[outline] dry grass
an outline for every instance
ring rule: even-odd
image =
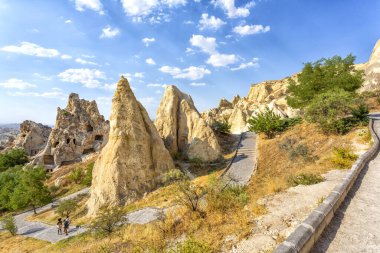
[[[18,253],[22,252],[25,253],[34,252],[45,247],[50,245],[50,243],[49,243],[31,238],[20,236],[12,236],[8,233],[4,232],[0,232],[0,252],[14,253]]]
[[[331,161],[335,147],[343,147],[352,148],[355,152],[362,151],[363,147],[369,149],[368,137],[365,133],[369,129],[364,127],[359,129],[355,129],[345,135],[326,135],[319,130],[316,125],[304,122],[297,125],[273,139],[267,139],[262,135],[259,136],[259,142],[258,147],[259,151],[258,166],[257,170],[248,187],[248,191],[251,198],[250,209],[257,215],[262,214],[266,210],[256,202],[262,197],[282,191],[290,187],[288,180],[290,176],[302,173],[320,175],[337,168]],[[278,145],[284,142],[288,139],[294,140],[295,145],[303,145],[309,148],[310,155],[315,159],[311,161],[306,161],[300,158],[292,160],[289,157],[289,152]]]

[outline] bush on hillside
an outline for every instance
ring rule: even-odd
[[[188,180],[184,180],[178,183],[178,185],[180,195],[177,201],[181,204],[185,206],[190,210],[196,212],[196,211],[200,212],[200,202],[202,198],[206,193],[205,189],[202,187],[198,187]]]
[[[105,236],[104,235],[110,236],[121,228],[126,221],[125,215],[123,209],[118,207],[111,207],[107,208],[104,208],[100,210],[100,211],[91,223],[90,226],[91,231],[92,231],[97,235]]]
[[[175,248],[168,251],[170,253],[211,253],[214,251],[208,245],[202,242],[196,240],[195,238],[191,237],[177,244]]]
[[[322,176],[314,174],[306,173],[300,173],[300,174],[289,177],[288,181],[291,186],[304,185],[311,185],[319,183],[324,181],[324,179]]]
[[[361,124],[368,124],[368,107],[359,99],[354,97],[356,96],[349,92],[340,89],[338,90],[333,90],[317,95],[306,109],[305,116],[310,121],[318,124],[325,133],[334,133],[343,134],[347,132],[355,126]]]
[[[185,178],[185,176],[181,170],[177,169],[170,169],[169,171],[165,173],[162,180],[164,184],[169,184],[176,181],[179,181]]]
[[[259,113],[248,120],[249,126],[249,130],[258,133],[263,133],[269,138],[273,138],[277,133],[281,132],[290,127],[300,122],[302,120],[299,118],[283,118],[279,115],[274,112],[273,109],[269,109],[268,106],[264,111]]]
[[[231,125],[226,121],[216,121],[212,126],[213,130],[220,133],[224,134],[228,134],[230,133]]]
[[[68,200],[61,201],[58,206],[56,212],[62,216],[68,216],[78,208],[78,205],[76,201],[72,199],[68,199]]]
[[[92,162],[88,164],[86,168],[86,172],[83,179],[81,183],[82,184],[86,186],[91,186],[92,180],[92,174],[94,166],[94,162]]]
[[[74,168],[68,176],[68,179],[76,184],[80,184],[82,181],[85,175],[82,169],[80,168]]]
[[[18,230],[14,217],[13,218],[12,214],[6,214],[5,216],[1,217],[0,222],[2,225],[3,229],[4,229],[11,233],[12,236],[14,236],[16,235]]]
[[[289,80],[288,94],[287,101],[290,106],[294,108],[305,108],[318,96],[323,93],[339,89],[353,94],[357,89],[361,87],[363,80],[363,71],[355,70],[354,65],[355,57],[350,54],[344,59],[338,55],[331,58],[323,58],[313,63],[310,62],[305,64],[303,69],[297,77],[297,82],[293,80]]]
[[[4,171],[8,169],[17,165],[22,165],[28,162],[28,159],[26,154],[24,150],[22,149],[12,149],[4,154],[0,154],[0,172]]]
[[[347,169],[351,167],[358,157],[357,155],[353,153],[351,149],[346,147],[338,147],[334,149],[333,155],[331,160],[338,168],[343,169]]]

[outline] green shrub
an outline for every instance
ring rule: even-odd
[[[355,161],[358,157],[357,155],[352,152],[350,148],[343,147],[339,147],[334,149],[333,156],[331,160],[338,168],[345,169],[350,168]]]
[[[83,172],[84,171],[80,168],[74,168],[71,172],[68,177],[68,179],[72,181],[76,184],[77,184],[81,183],[85,175]]]
[[[162,180],[164,184],[170,184],[170,183],[184,179],[185,175],[183,174],[181,170],[177,169],[170,169],[169,171],[165,173]]]
[[[191,237],[180,243],[176,245],[175,249],[173,249],[169,250],[169,253],[210,253],[214,252],[208,245],[202,242],[196,240],[195,238]]]
[[[12,167],[19,165],[23,165],[28,162],[28,159],[24,150],[22,149],[12,149],[4,154],[0,154],[0,172],[4,171]]]
[[[116,207],[111,207],[107,208],[104,208],[100,210],[100,211],[91,223],[90,226],[90,230],[96,234],[96,235],[105,236],[103,235],[111,236],[111,235],[122,227],[126,220],[124,212],[122,208]]]
[[[91,186],[92,180],[92,174],[94,166],[94,162],[92,162],[88,164],[86,168],[86,172],[81,183],[82,184],[86,186]]]
[[[304,173],[300,173],[300,174],[292,176],[289,177],[288,182],[291,186],[304,185],[311,185],[319,183],[324,181],[324,179],[322,176],[314,174]]]
[[[11,233],[12,236],[15,236],[17,233],[18,228],[17,227],[14,217],[10,214],[6,214],[5,216],[1,217],[0,221],[2,225],[3,229],[4,229]]]
[[[231,125],[226,121],[216,121],[212,126],[213,130],[220,133],[224,134],[228,134],[230,133]]]
[[[281,118],[281,116],[277,114],[271,109],[267,107],[264,111],[259,113],[248,120],[249,126],[249,130],[258,133],[263,133],[269,138],[274,138],[275,134],[281,132],[290,127],[300,122],[302,120],[299,118]]]
[[[206,165],[205,164],[202,159],[196,157],[191,159],[190,158],[189,162],[192,167],[197,168],[202,168]]]
[[[211,178],[208,184],[207,189],[207,193],[206,197],[208,209],[214,211],[223,212],[229,209],[234,208],[241,208],[245,206],[249,201],[249,197],[246,191],[245,187],[235,184],[230,184],[226,185],[226,182],[219,180],[215,178]]]
[[[78,205],[76,201],[72,199],[68,199],[68,200],[61,201],[58,206],[56,212],[62,216],[68,216],[78,208]]]
[[[296,145],[297,141],[296,139],[288,138],[286,138],[286,139],[278,144],[279,149],[283,149],[288,152],[288,156],[291,161],[293,161],[299,158],[301,158],[306,162],[312,161],[316,160],[316,157],[312,155],[312,153],[309,148],[309,147],[303,144],[300,144]]]

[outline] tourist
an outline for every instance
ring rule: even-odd
[[[64,231],[65,235],[68,235],[68,232],[70,223],[69,216],[67,216],[64,220],[63,225],[64,223]]]
[[[62,224],[63,226],[62,218],[58,218],[57,227],[58,231],[58,235],[62,234]]]

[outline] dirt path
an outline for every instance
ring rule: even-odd
[[[355,253],[358,252],[380,252],[380,154],[378,153],[374,160],[371,161],[368,166],[363,169],[356,182],[332,220],[330,224],[314,247],[312,253],[329,252]],[[375,133],[380,134],[380,118],[374,122]]]
[[[231,166],[226,173],[225,176],[229,176],[235,180],[237,180],[237,184],[246,185],[249,181],[255,169],[256,159],[256,134],[251,132],[247,132],[243,134],[242,140],[238,148],[237,155],[233,161]]]

